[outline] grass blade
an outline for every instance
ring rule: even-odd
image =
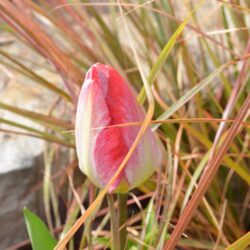
[[[246,247],[250,245],[250,232],[248,232],[235,242],[226,248],[226,250],[242,250],[246,248]]]
[[[231,143],[239,131],[241,125],[240,124],[245,118],[249,110],[250,106],[250,93],[246,99],[241,109],[236,117],[235,121],[230,128],[228,135],[224,142],[218,151],[216,155],[207,165],[200,180],[198,187],[184,211],[179,220],[170,238],[164,247],[165,250],[170,249],[174,249],[178,241],[192,217],[195,211],[200,203],[210,184],[218,170],[219,167]]]
[[[212,83],[211,81],[221,72],[228,66],[228,64],[224,64],[212,73],[202,81],[194,87],[191,89],[185,94],[176,102],[159,117],[158,118],[157,120],[163,120],[168,118],[188,101],[195,95],[200,91],[207,86]],[[155,130],[160,126],[160,124],[156,124],[152,126],[152,129]]]
[[[184,29],[187,23],[191,17],[193,13],[198,7],[201,3],[200,4],[196,6],[196,7],[185,19],[179,26],[175,32],[171,37],[161,52],[158,58],[152,68],[149,74],[148,79],[149,84],[152,85],[154,81],[161,69],[163,65],[171,51],[177,39]],[[146,95],[145,88],[142,88],[138,96],[138,102],[142,104],[143,104],[146,98]]]
[[[47,141],[53,142],[69,147],[74,148],[75,146],[75,145],[71,143],[59,138],[56,136],[45,132],[19,123],[9,120],[2,118],[0,118],[0,123],[2,123],[18,128],[34,133],[40,136],[38,137]]]
[[[46,123],[63,128],[70,130],[73,129],[73,125],[58,119],[51,116],[47,116],[36,112],[30,111],[20,108],[15,107],[4,103],[0,101],[0,109],[8,110],[9,111],[18,115],[34,120],[39,121],[43,123]]]

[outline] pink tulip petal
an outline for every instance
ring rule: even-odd
[[[76,141],[78,157],[84,156],[85,159],[79,159],[80,167],[98,187],[104,187],[114,175],[133,143],[140,129],[140,126],[130,126],[118,128],[114,128],[92,129],[94,128],[126,123],[142,121],[145,115],[144,111],[137,102],[133,89],[128,84],[119,74],[116,70],[109,66],[98,63],[91,67],[86,76],[85,82],[82,88],[78,103],[76,126]],[[158,142],[149,127],[145,133],[141,141],[133,153],[125,167],[111,187],[109,191],[118,190],[127,190],[139,185],[152,174],[156,167],[160,165],[162,156]]]
[[[94,156],[97,173],[105,185],[112,177],[125,157],[129,149],[136,137],[139,131],[139,127],[125,127],[123,128],[112,128],[106,129],[100,133],[96,142],[96,146]],[[137,103],[134,95],[126,83],[115,70],[109,67],[109,74],[106,73],[108,66],[106,66],[103,74],[96,74],[94,70],[91,78],[95,77],[95,82],[102,86],[106,93],[106,103],[109,110],[110,120],[109,125],[113,125],[136,121],[141,117],[143,117],[143,113]],[[113,188],[116,188],[119,184],[122,177],[126,178],[123,171],[114,183]],[[137,162],[135,152],[130,160],[131,164],[135,166]],[[103,69],[102,64],[99,68]]]
[[[94,156],[96,167],[97,173],[105,186],[113,176],[123,160],[127,153],[128,149],[124,143],[121,132],[119,128],[108,128],[103,130],[98,136],[96,141],[96,145],[94,151]],[[123,175],[123,171],[116,180],[114,187],[118,186],[120,181],[124,174]]]

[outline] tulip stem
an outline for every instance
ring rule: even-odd
[[[112,194],[107,194],[107,199],[109,207],[110,215],[111,228],[112,236],[112,250],[120,250],[120,238],[118,233],[117,233],[119,230],[118,218],[117,213],[115,209],[114,201],[113,196]]]
[[[127,200],[128,194],[126,193],[124,194],[118,194],[118,203],[119,219],[119,223],[120,241],[120,250],[124,250],[126,246],[127,240],[127,228],[126,224],[127,220]]]

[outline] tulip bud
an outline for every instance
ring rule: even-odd
[[[106,127],[114,125],[135,122],[140,122],[144,120],[145,112],[137,102],[133,89],[119,74],[115,69],[107,65],[96,63],[88,71],[78,99],[75,128],[76,146],[80,169],[84,172],[95,185],[102,188],[107,184],[114,175],[121,163],[125,157],[139,132],[141,126]],[[143,183],[155,170],[160,165],[162,160],[162,156],[159,143],[159,139],[155,137],[150,128],[147,128],[140,142],[133,153],[122,172],[117,178],[108,192],[125,192]]]

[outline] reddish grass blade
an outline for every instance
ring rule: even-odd
[[[175,249],[175,247],[182,234],[185,230],[188,224],[192,218],[195,212],[207,190],[217,172],[227,150],[237,134],[241,126],[241,123],[245,118],[250,108],[250,93],[245,101],[236,118],[234,122],[229,130],[228,135],[222,145],[219,149],[217,153],[211,161],[207,165],[199,183],[198,187],[187,206],[184,210],[183,213],[178,221],[176,226],[170,238],[164,246],[164,250],[170,250]]]
[[[24,10],[26,6],[25,2],[16,1],[12,2],[6,1],[0,1],[0,16],[18,33],[27,41],[38,51],[50,61],[54,66],[62,77],[69,92],[73,100],[76,102],[79,89],[78,89],[77,85],[81,85],[82,77],[81,73],[67,57],[58,47],[54,42],[31,17],[32,16],[27,15],[27,11]],[[16,6],[20,6],[19,8]]]
[[[229,118],[235,104],[236,103],[239,96],[239,93],[241,88],[244,83],[247,73],[247,69],[249,65],[249,61],[246,57],[243,61],[243,64],[239,75],[233,88],[229,99],[226,107],[223,114],[222,119],[227,119]],[[226,123],[222,122],[219,127],[216,134],[213,145],[212,149],[211,156],[212,157],[215,151],[216,147],[217,144],[226,126]],[[245,55],[247,55],[250,51],[250,39],[249,41],[246,50]]]

